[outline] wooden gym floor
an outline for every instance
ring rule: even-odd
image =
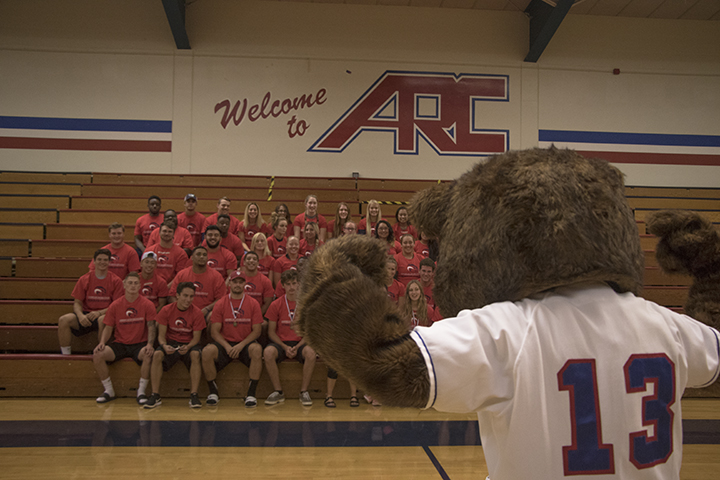
[[[39,399],[0,399],[0,476],[4,479],[70,478],[74,479],[107,478],[227,478],[231,475],[246,478],[346,479],[484,479],[487,473],[475,416],[371,406],[363,402],[359,408],[350,408],[347,399],[339,399],[337,409],[328,409],[318,400],[310,407],[302,407],[295,398],[288,398],[284,404],[266,408],[262,403],[255,409],[245,409],[239,399],[222,398],[218,406],[191,410],[185,398],[163,398],[163,405],[153,410],[140,409],[132,399],[119,399],[106,405],[96,405],[93,399]],[[720,399],[684,399],[682,403],[684,419],[684,456],[681,480],[715,480],[720,473]]]

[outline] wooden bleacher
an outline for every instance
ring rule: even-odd
[[[312,193],[319,197],[319,212],[331,220],[339,201],[347,202],[356,221],[365,210],[367,201],[373,199],[383,202],[407,202],[416,191],[435,185],[438,181],[416,180],[249,176],[175,175],[95,173],[0,172],[0,199],[4,200],[0,213],[0,346],[0,361],[3,365],[0,376],[0,396],[72,396],[95,397],[101,389],[88,354],[97,342],[92,334],[73,341],[73,352],[85,355],[57,356],[57,317],[72,310],[71,292],[77,278],[85,272],[93,251],[108,243],[107,226],[117,221],[126,225],[125,241],[132,244],[135,219],[147,212],[147,197],[158,194],[163,200],[162,208],[183,212],[183,196],[193,192],[198,198],[198,211],[206,215],[215,213],[218,198],[225,196],[232,200],[231,213],[241,220],[247,203],[256,202],[266,220],[277,203],[287,204],[293,216],[303,212],[305,196]],[[669,208],[692,209],[720,225],[720,189],[629,187],[625,188],[628,201],[634,210],[646,262],[643,297],[681,312],[691,281],[687,276],[668,276],[658,268],[654,253],[656,239],[645,231],[645,219],[651,211]],[[110,367],[118,395],[132,397],[137,386],[137,368],[132,361],[122,361]],[[163,396],[186,396],[189,382],[185,367],[177,367],[163,377]],[[247,383],[247,368],[233,364],[220,374],[219,380],[238,396],[243,394]],[[291,397],[299,389],[301,365],[293,361],[281,365],[285,389]],[[321,398],[325,388],[325,367],[319,361],[311,385],[311,396]],[[272,390],[264,374],[257,394],[261,397]],[[337,399],[349,395],[346,382],[340,381],[336,391]],[[393,223],[396,205],[382,205],[385,216]],[[707,389],[685,393],[707,397]],[[717,388],[711,395],[720,396]]]

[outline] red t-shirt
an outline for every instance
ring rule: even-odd
[[[422,259],[418,254],[414,254],[412,259],[406,259],[401,252],[394,256],[398,264],[397,273],[398,280],[406,286],[410,281],[415,279],[420,280],[419,268],[419,264]]]
[[[425,244],[424,244],[419,240],[418,239],[415,243],[414,251],[419,255],[420,255],[425,258],[429,257],[429,246]]]
[[[297,260],[292,260],[286,255],[285,255],[275,260],[272,270],[274,272],[281,274],[285,271],[292,269],[297,270]]]
[[[426,287],[423,287],[423,293],[426,299],[428,305],[434,308],[435,307],[435,303],[433,298],[432,291],[434,285],[431,283],[432,284]]]
[[[140,262],[136,250],[129,245],[124,243],[120,248],[116,249],[112,247],[112,244],[106,245],[102,248],[110,250],[111,254],[108,270],[124,280],[129,272],[136,272],[140,270]],[[88,269],[94,271],[95,267],[94,260],[91,260]]]
[[[433,323],[444,319],[445,318],[441,315],[440,310],[436,305],[433,310],[432,323],[433,321]]]
[[[264,275],[264,276],[268,277],[270,273],[273,269],[275,263],[275,259],[270,255],[268,255],[259,260],[258,265],[258,271]],[[244,255],[241,260],[241,267],[243,267],[245,258]]]
[[[229,294],[217,301],[211,316],[211,323],[218,323],[222,324],[220,333],[226,341],[235,343],[243,341],[252,332],[252,325],[261,324],[263,323],[261,308],[257,301],[245,294],[242,299],[232,299]]]
[[[167,326],[165,337],[167,341],[177,342],[183,344],[187,344],[191,342],[193,338],[193,332],[205,330],[206,324],[205,319],[202,314],[201,309],[193,304],[185,311],[180,310],[177,306],[177,302],[164,306],[157,315],[156,319],[158,323]]]
[[[104,318],[103,323],[114,328],[114,341],[121,344],[130,345],[148,341],[148,330],[147,323],[155,320],[156,316],[156,311],[155,307],[151,301],[141,295],[133,302],[128,302],[124,295],[111,304]]]
[[[366,232],[367,228],[367,222],[366,218],[362,218],[359,222],[357,226],[357,229],[359,234],[363,234]],[[374,236],[377,222],[371,222],[371,235]]]
[[[161,278],[168,282],[174,278],[181,269],[182,271],[190,261],[185,251],[176,245],[174,245],[169,249],[164,248],[159,243],[146,248],[145,252],[152,251],[157,255],[157,262],[156,271]]]
[[[201,244],[203,228],[205,223],[205,216],[199,212],[195,212],[193,216],[188,216],[184,211],[177,216],[178,221],[178,225],[188,230],[193,240],[193,248]]]
[[[208,251],[208,261],[207,266],[217,271],[222,275],[224,280],[227,276],[227,270],[237,270],[237,258],[231,251],[221,246],[217,251],[213,252]]]
[[[327,223],[325,219],[322,215],[318,214],[313,218],[306,217],[305,213],[297,215],[293,223],[293,228],[296,226],[300,227],[300,239],[304,238],[304,229],[307,223],[317,223],[320,230],[324,228],[327,230]]]
[[[138,218],[136,222],[134,233],[135,236],[141,236],[144,247],[149,247],[148,241],[149,237],[153,230],[158,229],[164,220],[164,214],[159,214],[155,216],[152,216],[148,213]]]
[[[225,248],[230,252],[237,257],[243,257],[245,250],[243,244],[237,236],[229,233],[227,237],[221,238],[220,245]],[[202,243],[203,246],[208,247],[205,239]]]
[[[253,298],[262,306],[265,298],[272,298],[274,294],[274,290],[272,286],[272,282],[264,275],[259,273],[251,277],[247,276],[246,277],[245,293]]]
[[[140,294],[152,301],[156,308],[159,304],[159,298],[164,298],[170,295],[168,290],[167,283],[157,273],[155,270],[151,279],[145,279],[140,273],[140,279],[141,283]]]
[[[237,236],[237,235],[241,228],[241,223],[234,215],[229,215],[230,219],[229,234]],[[216,225],[217,223],[218,214],[216,213],[206,217],[202,231],[205,232],[206,228],[211,225]]]
[[[179,284],[183,282],[190,282],[194,284],[196,289],[193,303],[197,308],[201,309],[211,304],[226,294],[227,290],[223,277],[215,270],[207,267],[205,272],[200,274],[194,273],[192,265],[182,270],[177,274],[172,283],[172,295],[176,296],[176,289]]]
[[[82,302],[82,309],[86,312],[101,310],[109,307],[112,302],[117,299],[124,296],[124,287],[121,279],[113,273],[108,271],[107,275],[102,279],[98,279],[94,271],[90,271],[79,278],[72,292],[73,298]]]
[[[281,297],[272,302],[266,313],[267,321],[276,323],[276,334],[283,342],[296,341],[300,341],[303,337],[299,337],[292,327],[296,303],[295,301],[288,301],[286,295],[282,295]]]
[[[387,289],[388,296],[394,303],[398,304],[400,299],[405,295],[405,287],[402,283],[397,280],[393,279],[393,284],[385,289]]]
[[[186,249],[192,250],[194,247],[192,235],[190,233],[186,228],[179,226],[174,233],[173,243],[181,248]],[[148,239],[149,245],[146,244],[146,246],[153,245],[160,242],[160,229],[153,230]]]
[[[304,239],[300,240],[299,252],[299,256],[309,257],[314,252],[316,248],[324,244],[324,242],[320,241],[315,244],[311,245]]]
[[[402,249],[401,245],[399,242],[395,241],[392,245],[388,244],[388,254],[392,256],[397,255],[395,254],[401,253]]]
[[[397,223],[393,226],[394,238],[399,241],[402,235],[407,234],[411,234],[416,241],[419,238],[416,230],[414,226],[410,225],[405,229],[404,229]]]
[[[276,259],[283,256],[287,253],[287,237],[283,237],[280,241],[273,235],[272,235],[267,238],[268,243],[268,247],[271,251],[272,255]]]
[[[428,321],[428,325],[432,325],[434,312],[433,308],[428,305],[426,308],[427,308],[426,312]],[[419,320],[416,316],[416,311],[413,310],[412,316],[410,320],[411,325],[411,329],[419,325]]]
[[[267,223],[263,223],[262,227],[257,227],[257,225],[251,225],[245,226],[243,222],[241,222],[241,230],[244,234],[245,244],[250,248],[252,239],[256,233],[263,233],[268,237],[272,235],[273,231]]]

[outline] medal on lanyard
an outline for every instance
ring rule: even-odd
[[[291,311],[287,298],[287,296],[285,296],[285,301],[288,314],[291,320],[291,324],[294,320],[294,310]]]
[[[234,319],[233,326],[237,328],[237,316],[236,311],[232,304],[232,300],[231,295],[230,293],[228,297],[229,297],[231,309]],[[244,303],[244,299],[245,295],[243,295],[241,302],[238,308],[239,311]]]

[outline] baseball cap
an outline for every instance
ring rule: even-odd
[[[147,258],[151,258],[152,259],[157,260],[157,256],[156,256],[155,252],[151,251],[146,251],[148,252],[144,252],[141,258],[141,261]]]
[[[229,279],[231,281],[237,278],[241,278],[244,282],[246,280],[245,276],[243,272],[239,270],[236,270],[230,274]]]
[[[184,197],[184,201],[186,201],[190,199],[197,201],[195,194],[189,193]]]

